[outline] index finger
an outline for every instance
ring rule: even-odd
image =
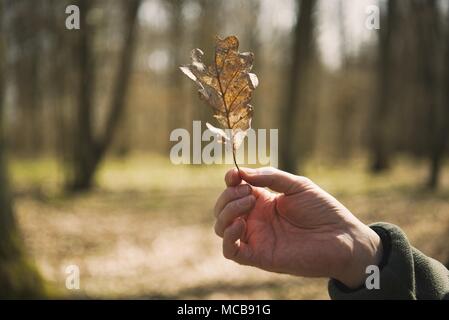
[[[226,173],[225,178],[225,182],[228,187],[234,187],[240,184],[242,180],[238,171],[237,168],[232,168]]]

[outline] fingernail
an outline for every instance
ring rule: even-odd
[[[244,208],[245,208],[251,205],[254,200],[254,196],[250,195],[251,196],[247,196],[241,199],[239,199],[237,203],[239,207]]]
[[[251,193],[251,189],[249,185],[246,184],[238,186],[237,191],[238,195],[241,196],[245,196],[250,194]]]
[[[270,167],[265,167],[267,168],[252,169],[254,168],[241,168],[246,174],[251,175],[271,175],[275,173],[276,171],[275,169]]]
[[[242,171],[249,175],[252,175],[257,174],[257,170],[252,168],[248,168],[244,167],[245,168],[241,168]]]

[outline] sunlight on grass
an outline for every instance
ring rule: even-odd
[[[64,178],[62,168],[54,158],[40,157],[42,158],[30,159],[9,159],[9,169],[12,182],[15,189],[23,190],[23,189],[27,190],[35,188],[42,189],[49,191],[56,191],[62,183]]]
[[[351,195],[361,194],[383,192],[387,191],[392,192],[406,192],[423,188],[427,172],[427,167],[425,163],[412,162],[407,159],[402,159],[388,171],[380,174],[374,175],[367,170],[368,166],[366,159],[355,159],[344,165],[337,165],[333,166],[327,165],[316,165],[313,161],[309,161],[305,169],[306,174],[319,185],[330,192],[338,194],[353,194]],[[447,186],[448,175],[442,175],[442,187]]]
[[[220,188],[224,186],[224,174],[233,166],[229,165],[173,165],[166,156],[152,154],[135,154],[125,158],[108,158],[101,166],[96,179],[96,185],[102,189],[112,191],[136,189],[141,190],[176,190],[194,188]],[[304,169],[305,174],[325,189],[335,194],[362,194],[388,191],[408,192],[422,189],[427,175],[427,164],[400,158],[396,161],[398,165],[393,165],[390,171],[378,175],[374,175],[368,172],[366,159],[360,158],[342,164],[332,165],[322,165],[310,159]],[[64,173],[61,166],[52,158],[40,158],[31,160],[15,159],[10,161],[10,168],[13,184],[18,190],[37,188],[54,192],[62,188],[64,181]],[[449,188],[449,174],[443,173],[441,179],[440,193]]]
[[[113,190],[126,189],[143,189],[172,190],[194,188],[202,188],[224,186],[224,173],[232,166],[218,165],[211,166],[201,165],[174,165],[165,157],[154,155],[136,155],[126,159],[111,159],[102,167],[98,178],[98,182],[101,187]]]

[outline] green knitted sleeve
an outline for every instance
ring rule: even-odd
[[[449,299],[449,271],[439,262],[431,258],[426,256],[418,250],[412,247],[403,231],[398,227],[394,225],[386,223],[377,223],[370,226],[381,238],[384,249],[384,256],[380,266],[379,289],[367,289],[364,285],[358,289],[352,290],[346,287],[341,283],[333,279],[329,281],[328,289],[331,299],[440,299]]]

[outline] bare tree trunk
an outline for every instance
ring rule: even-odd
[[[173,64],[168,77],[170,92],[168,99],[168,107],[169,113],[167,118],[169,131],[184,125],[182,124],[185,113],[184,110],[185,106],[181,106],[180,104],[184,104],[184,98],[182,74],[177,67],[181,64],[181,52],[180,48],[183,35],[182,10],[183,0],[169,0],[171,16],[170,31],[171,55]],[[167,148],[171,148],[171,144],[167,144]]]
[[[338,17],[339,19],[338,23],[339,35],[339,49],[341,57],[341,62],[342,68],[343,68],[347,67],[348,63],[347,41],[347,36],[345,22],[346,21],[345,16],[345,8],[344,0],[339,0],[338,5]]]
[[[97,163],[103,157],[106,150],[110,145],[114,136],[114,133],[117,126],[123,113],[126,101],[132,68],[137,35],[137,15],[141,0],[131,0],[127,2],[125,34],[121,56],[119,59],[119,68],[114,83],[114,94],[111,103],[111,109],[106,124],[106,128],[99,144],[98,159]]]
[[[431,122],[430,162],[429,175],[427,185],[430,189],[437,189],[439,184],[439,179],[445,152],[447,147],[449,132],[449,44],[449,30],[441,30],[440,26],[441,24],[439,17],[438,9],[433,2],[434,6],[430,8],[431,10],[431,21],[436,24],[434,29],[435,35],[438,39],[433,39],[436,45],[440,45],[444,46],[444,56],[441,60],[444,71],[439,81],[440,85],[437,87],[437,91],[432,99],[437,100],[432,103]],[[438,57],[433,57],[433,71],[434,76],[438,69]],[[447,41],[443,45],[439,40],[442,34]],[[427,38],[433,33],[429,32]],[[434,87],[432,91],[436,91]]]
[[[103,158],[112,141],[121,116],[122,116],[127,96],[128,86],[133,60],[133,56],[135,44],[137,24],[137,13],[141,0],[131,0],[126,2],[126,20],[123,47],[119,61],[119,67],[114,83],[114,89],[109,112],[106,121],[105,129],[102,135],[98,139],[94,139],[92,126],[93,98],[93,87],[95,82],[94,75],[95,77],[90,35],[92,31],[86,23],[85,19],[90,7],[91,1],[87,0],[80,0],[81,21],[80,56],[80,99],[78,109],[77,128],[75,133],[77,136],[74,153],[74,171],[73,181],[69,184],[69,188],[73,191],[80,191],[89,189],[91,187],[94,175],[99,164]]]
[[[389,168],[390,163],[389,159],[390,153],[387,134],[388,128],[388,118],[390,106],[392,79],[392,65],[391,61],[392,57],[392,34],[397,14],[397,3],[393,0],[388,0],[386,12],[381,15],[381,27],[379,31],[379,50],[378,67],[379,71],[378,78],[378,101],[373,113],[373,117],[370,123],[372,136],[372,156],[370,168],[373,173],[377,173],[385,170]]]
[[[22,243],[14,216],[8,184],[7,174],[5,160],[5,147],[3,121],[3,109],[5,82],[5,66],[4,45],[2,25],[2,18],[3,11],[2,3],[0,3],[0,299],[11,298],[35,298],[43,295],[43,290],[41,280],[36,272],[30,264],[26,260],[22,248]]]
[[[292,61],[288,67],[287,72],[288,76],[286,86],[285,102],[281,111],[280,128],[282,131],[282,137],[280,140],[280,167],[284,170],[291,172],[296,172],[298,162],[299,150],[297,134],[296,128],[298,127],[297,116],[301,107],[301,102],[304,101],[304,91],[303,89],[308,77],[308,64],[310,60],[313,42],[313,38],[314,20],[313,16],[316,0],[303,0],[298,2],[297,21],[293,36],[294,36],[291,57]]]
[[[42,119],[42,106],[40,102],[39,78],[41,50],[42,48],[40,41],[43,22],[41,7],[37,8],[33,8],[33,2],[20,0],[16,1],[7,0],[4,5],[9,7],[9,27],[8,32],[11,45],[17,48],[13,65],[14,77],[15,87],[17,88],[16,107],[18,118],[13,141],[15,146],[16,151],[21,151],[27,155],[34,155],[43,148]],[[25,25],[23,21],[28,21]]]
[[[79,46],[78,48],[80,77],[79,88],[79,97],[78,106],[76,114],[73,148],[73,181],[70,182],[70,188],[74,190],[81,190],[90,187],[92,174],[95,160],[95,146],[93,141],[91,112],[93,103],[93,96],[95,80],[94,67],[94,58],[91,51],[92,43],[92,31],[90,25],[85,21],[88,14],[92,3],[88,0],[79,0],[80,15]]]
[[[261,51],[261,44],[259,36],[260,31],[257,27],[258,18],[260,15],[260,10],[261,4],[259,0],[248,0],[249,13],[249,17],[244,20],[246,20],[244,26],[246,30],[244,34],[245,41],[248,45],[249,50],[254,54],[255,61],[260,61],[262,60],[260,55]],[[253,116],[251,127],[255,129],[259,128],[262,124],[261,117]],[[252,106],[263,106],[260,95],[255,94],[252,99]],[[260,64],[255,66],[257,69],[256,73],[263,77],[263,71]]]

